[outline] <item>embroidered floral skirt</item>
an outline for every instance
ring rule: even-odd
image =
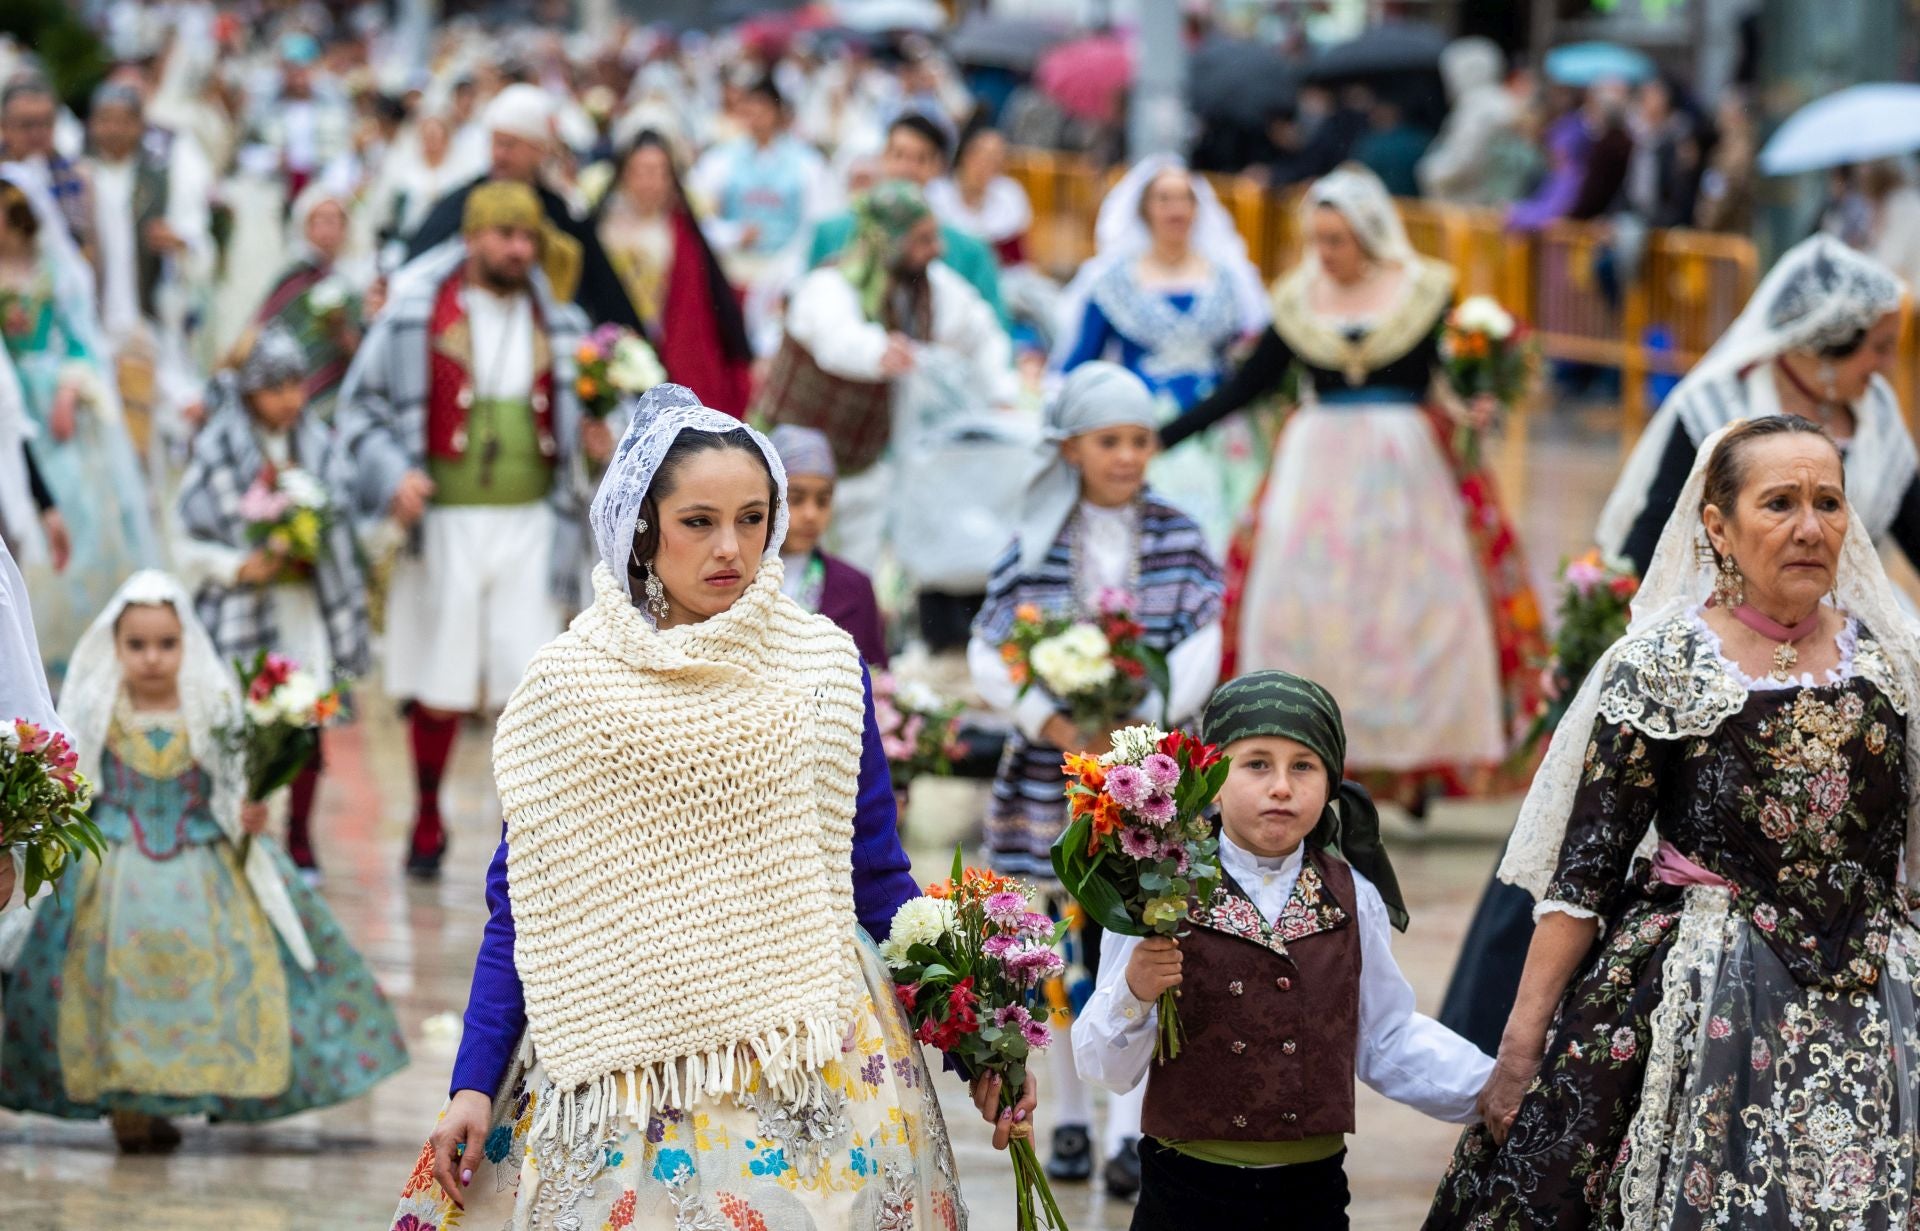
[[[796,1116],[770,1099],[722,1097],[654,1115],[644,1131],[617,1124],[604,1139],[530,1146],[528,1133],[539,1105],[554,1094],[537,1060],[530,1071],[513,1065],[496,1100],[494,1126],[485,1143],[487,1166],[477,1167],[464,1214],[453,1208],[432,1178],[432,1147],[426,1146],[403,1190],[391,1231],[441,1231],[445,1228],[580,1231],[623,1231],[628,1228],[682,1231],[963,1231],[967,1220],[938,1098],[877,953],[864,938],[860,948],[868,995],[843,1045],[842,1060],[825,1067],[830,1106],[823,1115]]]
[[[1920,934],[1904,924],[1887,936],[1884,966],[1873,987],[1849,991],[1799,985],[1746,917],[1732,912],[1724,889],[1695,887],[1680,901],[1638,901],[1619,913],[1558,1011],[1539,1076],[1527,1093],[1506,1144],[1496,1149],[1481,1126],[1465,1133],[1425,1225],[1428,1231],[1748,1228],[1889,1231],[1916,1225],[1916,1154],[1920,1152],[1920,1066],[1915,979],[1920,976]]]
[[[56,894],[37,901],[25,943],[5,986],[5,1041],[0,1053],[0,1106],[70,1118],[92,1118],[113,1110],[260,1122],[351,1099],[407,1064],[407,1053],[391,1007],[323,900],[301,880],[278,846],[268,845],[317,960],[314,972],[302,971],[257,905],[224,838],[184,844],[164,860],[149,857],[135,842],[113,843],[100,863],[84,860]]]

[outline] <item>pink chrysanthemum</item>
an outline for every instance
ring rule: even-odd
[[[1165,826],[1170,824],[1176,819],[1177,811],[1172,798],[1156,795],[1147,799],[1135,810],[1143,819],[1156,826]]]
[[[1048,1047],[1052,1040],[1052,1034],[1049,1026],[1044,1023],[1036,1021],[1029,1021],[1021,1026],[1022,1034],[1031,1050],[1039,1050]]]
[[[1107,771],[1104,790],[1124,808],[1132,810],[1139,808],[1152,797],[1152,785],[1147,775],[1137,768],[1127,765],[1117,765]]]
[[[996,1025],[1003,1028],[1008,1026],[1025,1027],[1031,1020],[1031,1015],[1023,1005],[1011,1004],[1002,1007],[996,1011],[994,1020]]]
[[[1171,757],[1163,753],[1156,752],[1147,756],[1141,764],[1141,768],[1156,790],[1162,792],[1170,791],[1179,780],[1180,772],[1178,763]]]
[[[1122,851],[1130,858],[1143,861],[1158,858],[1160,845],[1153,835],[1144,830],[1132,827],[1127,827],[1120,830],[1119,840]]]
[[[1028,912],[1022,915],[1017,930],[1024,935],[1050,937],[1054,929],[1054,920],[1046,914],[1037,912]]]
[[[1026,911],[1026,902],[1023,894],[1015,891],[1007,891],[990,895],[983,904],[987,919],[998,927],[1017,929]]]
[[[985,938],[982,944],[982,951],[988,958],[1003,959],[1016,948],[1020,939],[1013,933],[996,933]]]

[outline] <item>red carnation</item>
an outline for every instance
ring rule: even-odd
[[[1132,679],[1137,680],[1144,678],[1146,671],[1145,665],[1135,659],[1124,657],[1118,657],[1113,660],[1116,668],[1123,674]]]
[[[913,1012],[916,1007],[919,984],[901,984],[895,986],[895,995],[905,1010],[909,1013]]]
[[[1621,599],[1631,599],[1637,592],[1639,582],[1632,577],[1621,576],[1613,579],[1610,583],[1610,589],[1614,596]]]

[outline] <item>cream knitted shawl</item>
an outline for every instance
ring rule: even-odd
[[[515,961],[525,992],[529,1044],[559,1091],[535,1126],[541,1135],[609,1124],[622,1113],[638,1128],[662,1105],[685,1109],[696,1097],[743,1093],[758,1081],[789,1107],[809,1106],[820,1094],[819,1068],[836,1057],[860,995],[850,846],[865,714],[860,661],[848,634],[782,596],[779,561],[769,559],[733,608],[700,624],[660,632],[638,611],[604,564],[594,570],[595,602],[536,656],[498,723],[492,757],[507,826],[509,884],[516,928]]]

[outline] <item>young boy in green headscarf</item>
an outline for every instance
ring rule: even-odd
[[[1096,991],[1071,1036],[1081,1076],[1116,1091],[1147,1081],[1141,1152],[1143,1190],[1131,1226],[1136,1231],[1199,1227],[1336,1231],[1348,1227],[1344,1136],[1354,1128],[1354,1081],[1443,1120],[1469,1124],[1493,1062],[1468,1042],[1414,1009],[1414,994],[1391,956],[1388,928],[1407,923],[1396,880],[1379,842],[1377,813],[1363,788],[1344,780],[1345,738],[1338,704],[1319,684],[1272,669],[1220,685],[1203,714],[1201,735],[1232,760],[1219,800],[1221,884],[1211,901],[1198,905],[1182,938],[1113,938],[1103,954]],[[1157,996],[1177,986],[1187,1038],[1177,1058],[1153,1064]]]

